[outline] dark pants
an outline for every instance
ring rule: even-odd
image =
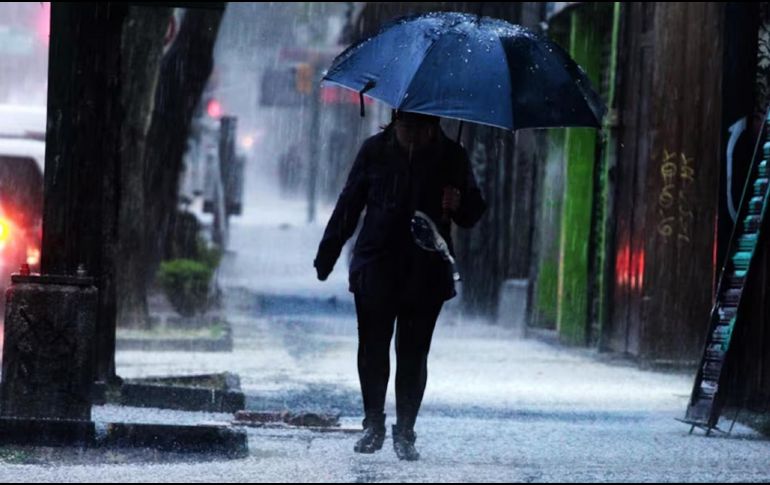
[[[358,353],[358,368],[366,418],[378,422],[383,414],[390,371],[390,343],[396,326],[396,355],[397,359],[396,390],[397,426],[408,429],[413,428],[424,394],[427,378],[427,360],[434,328],[444,301],[431,300],[422,302],[398,304],[394,302],[356,294],[355,301],[358,319],[359,348]]]

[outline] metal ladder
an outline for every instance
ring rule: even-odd
[[[722,432],[717,426],[726,395],[721,390],[726,384],[727,374],[724,370],[730,356],[730,345],[737,324],[742,326],[749,315],[744,315],[744,292],[747,283],[758,265],[757,253],[767,212],[769,178],[768,161],[770,157],[770,133],[765,134],[770,118],[770,109],[765,117],[761,132],[766,138],[763,147],[763,158],[760,163],[756,164],[756,153],[763,136],[759,137],[755,149],[752,164],[743,193],[737,219],[730,242],[725,263],[722,268],[714,306],[711,313],[709,331],[685,417],[681,422],[691,425],[690,434],[697,427],[705,430],[707,435],[714,430]]]

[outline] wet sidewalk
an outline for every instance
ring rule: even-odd
[[[199,456],[185,460],[165,455],[83,465],[60,464],[53,458],[47,466],[3,464],[0,473],[2,480],[185,481],[350,482],[380,481],[765,481],[770,479],[767,460],[770,444],[739,424],[730,438],[689,436],[687,427],[673,420],[683,412],[690,383],[688,377],[647,372],[617,364],[601,363],[591,356],[533,341],[515,340],[504,332],[447,317],[440,322],[430,361],[430,378],[423,410],[417,426],[418,446],[424,459],[416,463],[398,462],[387,440],[385,449],[371,457],[353,454],[354,435],[339,433],[320,433],[303,430],[248,429],[250,452],[248,458],[233,461]],[[240,374],[249,410],[308,410],[340,412],[344,428],[359,426],[360,402],[355,365],[355,324],[351,317],[332,316],[265,318],[241,315],[235,321],[236,348],[232,354],[119,353],[119,367],[124,374],[147,375],[231,371]],[[228,420],[230,416],[141,409],[141,419],[182,420],[189,423]],[[388,394],[388,412],[392,417],[393,389]],[[116,410],[105,408],[97,411],[108,414]]]
[[[394,481],[412,482],[483,481],[770,481],[770,442],[738,424],[731,437],[688,435],[689,428],[675,421],[684,411],[691,386],[690,376],[643,371],[625,363],[600,360],[591,352],[557,347],[538,341],[516,339],[510,331],[464,318],[451,308],[439,320],[429,362],[430,375],[424,405],[416,428],[422,460],[412,464],[397,461],[389,437],[383,450],[372,456],[355,455],[352,450],[356,435],[292,429],[248,429],[250,454],[242,460],[224,460],[213,457],[134,454],[127,457],[95,457],[83,451],[78,460],[60,460],[54,453],[45,465],[23,465],[24,460],[0,456],[0,479],[7,481],[188,481],[333,482]],[[235,222],[232,237],[234,253],[221,269],[228,317],[233,327],[234,349],[232,353],[118,352],[117,367],[123,377],[233,372],[239,374],[250,411],[310,411],[340,413],[343,428],[360,427],[361,404],[356,367],[356,322],[346,289],[344,264],[337,268],[327,285],[315,281],[311,260],[323,227],[275,220]],[[136,410],[138,421],[221,422],[232,419],[230,415],[150,410]],[[392,380],[386,410],[392,423],[394,399]],[[106,415],[124,411],[104,406],[94,411]]]

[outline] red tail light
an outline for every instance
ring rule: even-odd
[[[10,238],[11,234],[11,229],[12,225],[11,221],[5,218],[0,216],[0,250],[4,247]]]

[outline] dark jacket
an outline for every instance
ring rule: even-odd
[[[363,142],[321,241],[315,263],[320,277],[325,278],[331,271],[345,243],[355,231],[361,212],[366,208],[364,222],[356,243],[350,267],[350,291],[375,297],[392,298],[449,299],[455,295],[448,264],[439,254],[420,249],[412,240],[410,220],[415,210],[423,211],[435,222],[452,251],[451,224],[443,221],[442,200],[444,186],[451,185],[461,190],[461,206],[452,215],[452,220],[459,226],[470,227],[480,219],[486,207],[473,175],[465,149],[441,133],[436,143],[428,148],[409,156],[396,141],[394,129],[389,128]]]

